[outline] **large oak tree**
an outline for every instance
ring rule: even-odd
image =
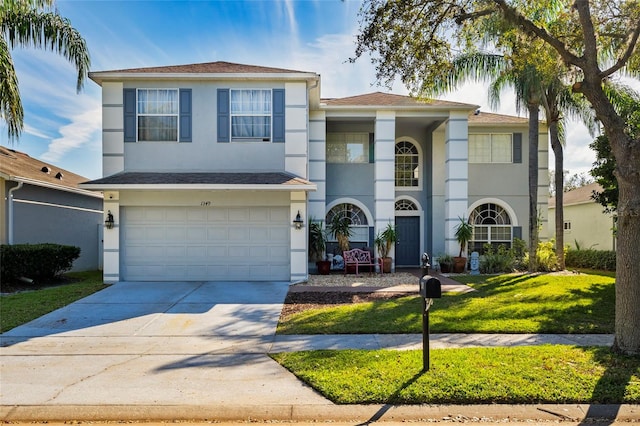
[[[571,72],[573,90],[585,96],[603,126],[616,162],[615,172],[619,187],[615,330],[614,348],[624,353],[640,354],[640,201],[640,138],[628,133],[624,117],[620,115],[606,94],[604,83],[619,73],[640,76],[640,55],[638,44],[640,33],[640,3],[636,0],[458,0],[366,0],[361,13],[361,28],[357,38],[356,57],[371,51],[379,80],[387,84],[398,77],[416,94],[429,93],[435,77],[441,78],[451,71],[451,62],[457,53],[470,47],[467,31],[477,20],[490,18],[504,21],[523,35],[542,42],[545,48],[554,49]]]

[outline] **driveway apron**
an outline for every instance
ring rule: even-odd
[[[0,378],[0,406],[99,405],[200,405],[223,404],[262,405],[293,404],[327,404],[326,400],[307,387],[266,355],[273,344],[277,323],[288,288],[288,283],[270,282],[120,282],[104,290],[1,335]]]

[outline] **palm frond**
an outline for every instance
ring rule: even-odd
[[[4,39],[0,37],[0,118],[7,124],[9,140],[12,142],[19,137],[23,128],[24,112],[20,97],[17,74],[16,74],[9,48]]]
[[[90,67],[90,59],[88,49],[85,41],[78,31],[72,27],[70,21],[55,12],[43,12],[36,10],[8,10],[3,13],[2,21],[0,21],[0,32],[5,36],[9,46],[13,48],[18,46],[25,47],[31,47],[47,49],[60,54],[73,64],[78,72],[77,85],[78,92],[82,89]]]

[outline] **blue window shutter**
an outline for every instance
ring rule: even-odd
[[[520,226],[514,226],[513,229],[513,236],[514,240],[515,238],[522,239],[522,227]]]
[[[273,104],[272,108],[273,112],[273,129],[272,142],[285,142],[285,89],[273,89],[272,92],[273,99],[272,100]]]
[[[179,116],[180,122],[179,127],[180,129],[179,142],[192,142],[192,89],[179,89]]]
[[[369,133],[369,163],[373,164],[375,161],[375,137],[374,133]]]
[[[124,142],[136,142],[136,89],[125,88],[123,91],[124,132]]]
[[[522,133],[514,133],[513,136],[513,163],[522,163]]]
[[[217,89],[217,130],[218,142],[230,142],[230,89]]]

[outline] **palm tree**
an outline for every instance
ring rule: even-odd
[[[5,0],[0,3],[0,64],[0,117],[7,123],[9,140],[13,141],[19,137],[24,125],[24,114],[19,91],[18,80],[15,70],[10,50],[17,47],[33,47],[50,50],[63,56],[73,64],[78,72],[77,83],[77,91],[81,90],[88,73],[90,62],[89,54],[85,41],[77,30],[72,27],[69,20],[59,15],[54,6],[54,0]]]
[[[489,98],[492,107],[498,107],[501,92],[505,87],[512,86],[516,93],[516,110],[521,111],[525,105],[529,115],[529,253],[529,271],[536,271],[535,256],[538,239],[538,212],[537,205],[538,183],[538,156],[539,112],[543,96],[541,75],[533,65],[526,64],[522,67],[518,66],[502,55],[479,52],[474,52],[458,56],[452,62],[451,67],[442,79],[433,82],[434,94],[453,90],[460,84],[468,80],[490,81]]]
[[[596,129],[595,117],[587,102],[573,93],[570,86],[566,85],[558,76],[546,85],[543,101],[543,105],[548,126],[551,146],[554,153],[555,165],[555,227],[556,253],[559,270],[565,270],[564,245],[564,213],[563,209],[564,163],[563,148],[565,144],[565,129],[563,117],[563,112],[580,120],[586,125],[593,137]]]

